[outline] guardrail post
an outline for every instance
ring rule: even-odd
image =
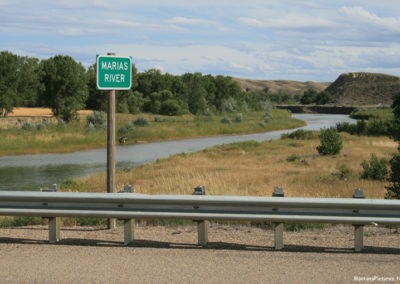
[[[124,219],[124,245],[129,245],[134,239],[135,223],[135,219]],[[122,190],[119,191],[119,193],[134,193],[134,189],[133,185],[127,184],[129,185],[125,185]]]
[[[134,239],[135,223],[135,219],[125,219],[124,222],[124,245],[129,245]]]
[[[60,239],[60,218],[56,217],[52,217],[50,218],[49,219],[49,242],[51,243],[55,243],[59,241]]]
[[[284,227],[284,223],[282,222],[275,222],[273,223],[274,227],[274,234],[275,250],[280,250],[284,248],[283,235]],[[284,197],[284,192],[282,188],[283,187],[276,186],[278,187],[275,187],[273,192],[272,195],[274,197]],[[278,210],[278,209],[279,208],[275,209]]]
[[[193,220],[197,223],[198,239],[198,244],[202,246],[206,246],[208,242],[208,235],[209,221],[207,220]],[[194,193],[193,191],[192,195],[205,195],[205,187],[203,186],[198,186],[194,188]],[[196,208],[194,209],[199,209],[197,208]]]
[[[51,243],[55,243],[59,241],[60,239],[60,218],[56,217],[50,217],[49,220],[49,242]],[[43,192],[56,192],[58,191],[58,187],[57,184],[53,184],[47,188],[40,188],[40,191]]]
[[[364,230],[364,225],[357,224],[352,226],[354,226],[354,233],[355,251],[358,252],[362,251],[363,247],[364,249],[363,238]],[[357,188],[354,192],[353,196],[351,197],[361,199],[365,198],[365,196],[363,190],[359,188]],[[353,212],[357,212],[359,211],[355,211]]]

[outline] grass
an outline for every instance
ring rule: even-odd
[[[289,129],[303,126],[304,122],[296,119],[292,119],[290,114],[283,110],[274,110],[272,119],[262,125],[263,119],[263,112],[253,112],[243,113],[243,121],[239,123],[223,124],[220,121],[222,117],[227,116],[234,120],[236,114],[231,114],[217,115],[210,117],[206,117],[187,115],[177,117],[161,116],[157,116],[149,114],[140,114],[136,115],[124,114],[116,114],[116,130],[123,128],[127,123],[131,123],[137,119],[142,117],[150,123],[146,127],[135,126],[126,133],[128,137],[127,143],[137,143],[197,137],[253,133],[271,131],[281,129]],[[30,130],[16,129],[0,130],[1,137],[0,144],[0,156],[10,155],[65,152],[70,152],[89,149],[106,147],[106,130],[104,129],[89,131],[86,125],[86,117],[83,115],[80,122],[75,122],[64,125],[49,124],[39,129],[36,125]]]
[[[353,112],[352,112],[350,116],[355,119],[363,119],[367,120],[371,119],[392,120],[393,118],[393,110],[390,108],[386,108],[366,109],[362,109],[362,108]]]
[[[392,154],[396,152],[397,144],[388,138],[380,137],[365,137],[342,134],[343,143],[344,147],[340,154],[335,156],[319,156],[315,148],[319,143],[319,139],[300,140],[284,139],[260,143],[252,141],[213,147],[197,153],[177,155],[138,167],[117,172],[117,188],[121,188],[126,184],[134,184],[135,192],[149,194],[191,194],[195,186],[202,185],[206,186],[206,193],[212,195],[238,195],[271,196],[274,186],[282,186],[287,197],[340,197],[347,198],[351,197],[355,189],[359,187],[363,189],[367,198],[384,198],[386,182],[382,181],[363,180],[359,177],[362,170],[361,162],[370,158],[371,153],[389,159]],[[88,191],[106,191],[106,177],[104,173],[90,178],[77,181],[78,185]],[[73,188],[65,187],[65,190],[77,190]]]

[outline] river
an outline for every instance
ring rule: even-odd
[[[12,156],[0,157],[0,190],[37,190],[41,187],[56,183],[59,184],[68,179],[88,176],[95,173],[106,171],[106,148],[61,154],[43,154]],[[282,134],[294,131],[292,130],[277,131],[245,135],[224,136],[218,137],[189,139],[161,142],[119,146],[116,147],[116,162],[117,169],[121,169],[136,166],[175,154],[182,153],[188,153],[197,151],[217,145],[251,140],[260,141],[279,139]],[[314,114],[294,114],[293,117],[303,120],[308,124],[300,129],[315,130],[334,126],[339,122],[355,122],[346,115]]]

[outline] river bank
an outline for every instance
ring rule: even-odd
[[[272,117],[266,121],[264,112],[235,113],[207,116],[200,116],[186,115],[174,117],[168,116],[157,116],[149,114],[132,115],[128,114],[116,114],[116,132],[117,138],[123,136],[127,138],[126,144],[133,144],[189,138],[247,134],[252,133],[258,133],[284,129],[291,129],[304,126],[304,122],[298,119],[292,118],[290,112],[276,109],[271,112]],[[82,115],[80,121],[67,124],[61,122],[51,123],[38,117],[36,122],[20,117],[14,117],[21,126],[10,129],[0,129],[1,136],[0,145],[0,156],[48,153],[65,153],[106,147],[107,133],[105,124],[98,126],[89,125],[86,120],[86,115]],[[5,122],[8,118],[1,118],[0,124]],[[55,119],[50,116],[45,119]]]
[[[25,155],[0,157],[0,176],[3,180],[0,184],[0,190],[35,190],[55,183],[60,184],[67,180],[74,179],[80,177],[86,177],[106,170],[106,152],[105,147],[93,150],[87,150],[73,153]],[[276,131],[242,135],[227,135],[215,137],[186,139],[182,140],[177,140],[120,146],[116,147],[116,153],[117,169],[121,170],[171,156],[180,153],[190,153],[203,150],[212,146],[252,140],[257,141],[263,141],[281,138],[282,133],[286,133],[291,130],[282,130]],[[302,121],[306,121],[307,125],[303,129],[315,130],[336,125],[336,123],[345,121],[350,122],[354,121],[347,116],[303,114],[304,115],[294,115],[294,118]]]

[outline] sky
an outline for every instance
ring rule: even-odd
[[[400,76],[400,1],[396,0],[321,0],[317,1],[297,0],[194,0],[190,1],[178,0],[34,0],[0,0],[0,50],[7,50],[19,55],[45,59],[58,55],[69,55],[86,67],[95,63],[97,54],[112,52],[122,56],[130,56],[140,72],[153,68],[176,75],[192,72],[200,72],[204,74],[223,75],[252,79],[333,82],[341,73],[354,72],[374,72]]]

